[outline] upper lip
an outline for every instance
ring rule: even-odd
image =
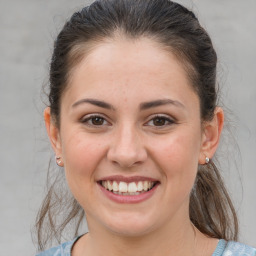
[[[112,176],[107,176],[100,179],[99,181],[119,181],[119,182],[121,181],[129,183],[130,182],[147,181],[157,182],[158,180],[155,179],[150,177],[140,176],[128,176],[130,177],[126,176],[118,175],[114,175]]]

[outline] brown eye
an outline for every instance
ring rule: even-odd
[[[93,127],[97,126],[101,126],[108,125],[108,122],[104,119],[106,118],[96,115],[92,115],[94,116],[89,116],[81,120],[82,122],[83,123],[89,126]]]
[[[91,123],[94,125],[103,125],[104,123],[104,119],[100,117],[92,117],[91,119]]]
[[[175,123],[175,121],[168,117],[164,116],[156,116],[150,120],[146,125],[148,126],[157,127],[164,127],[169,126]]]
[[[153,124],[156,126],[161,126],[165,125],[167,121],[166,118],[161,117],[157,117],[153,119]]]

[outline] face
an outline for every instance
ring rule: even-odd
[[[62,157],[68,183],[73,194],[85,211],[90,229],[97,227],[120,234],[134,236],[157,230],[176,223],[181,223],[189,219],[189,195],[195,179],[199,160],[202,154],[202,135],[199,104],[198,97],[192,88],[183,67],[173,55],[162,50],[160,46],[148,39],[141,39],[136,41],[120,40],[100,44],[73,70],[68,88],[63,95],[61,103],[60,128],[57,132],[57,139],[55,151]]]

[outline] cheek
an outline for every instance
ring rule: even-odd
[[[168,179],[176,178],[177,182],[193,182],[197,171],[199,152],[200,154],[200,136],[190,130],[188,131],[181,131],[178,133],[174,133],[167,137],[157,141],[153,144],[155,148],[154,152],[154,156],[159,165]]]
[[[88,184],[94,180],[94,175],[99,161],[101,161],[104,154],[104,146],[101,141],[97,141],[93,136],[89,136],[83,133],[77,133],[70,136],[66,136],[63,142],[63,154],[65,167],[66,175],[67,180],[70,185],[71,189],[74,187],[79,187],[79,184],[83,183],[84,184]]]
[[[185,157],[191,156],[193,158],[194,156],[199,154],[200,150],[200,140],[199,142],[200,137],[196,136],[190,136],[185,133],[180,132],[179,134],[172,136],[171,134],[169,137],[165,138],[161,141],[160,140],[157,142],[159,151],[161,150],[163,154],[172,159],[177,160],[181,160]]]

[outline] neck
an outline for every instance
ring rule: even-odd
[[[116,256],[120,255],[125,256],[137,255],[144,256],[174,256],[195,255],[196,249],[196,231],[190,221],[177,224],[169,223],[160,230],[156,230],[140,236],[127,236],[113,233],[106,229],[96,230],[90,230],[90,226],[89,228],[90,232],[84,237],[84,243],[83,254],[79,255]]]

